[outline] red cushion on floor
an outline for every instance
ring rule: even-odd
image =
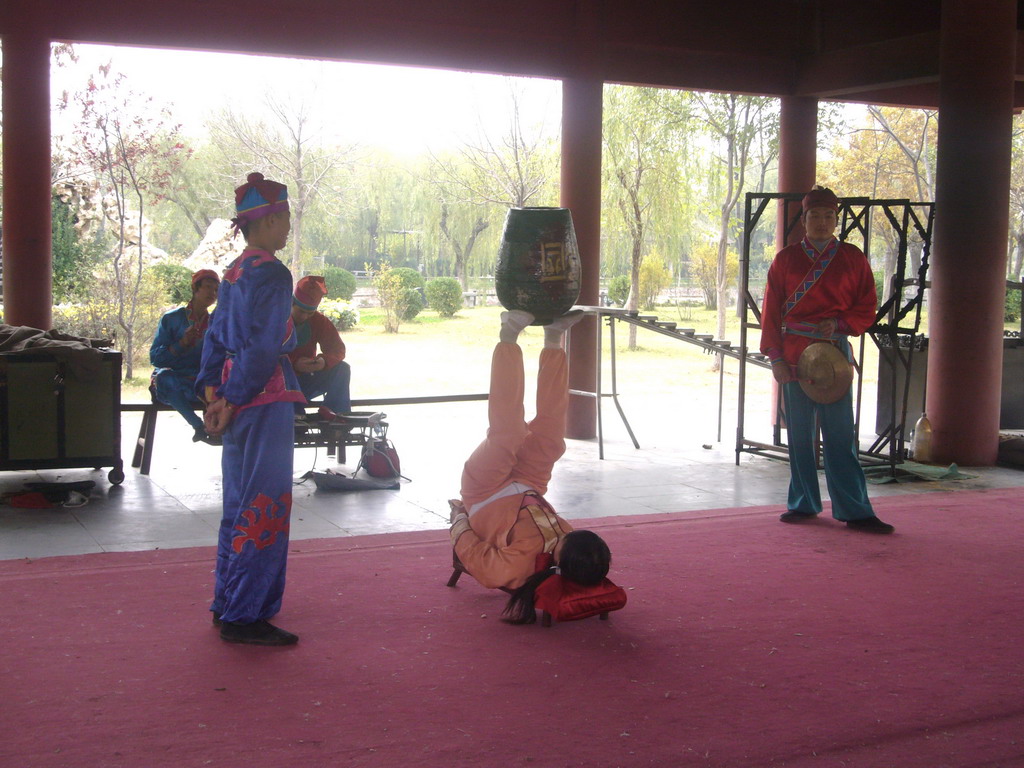
[[[535,607],[547,611],[556,621],[569,621],[582,619],[603,613],[621,609],[627,602],[626,592],[606,578],[601,583],[591,586],[584,586],[565,579],[557,574],[548,578],[538,586],[535,592]]]
[[[30,492],[17,493],[9,496],[5,499],[7,504],[13,507],[26,508],[49,508],[56,505],[49,501],[43,493],[35,491]]]

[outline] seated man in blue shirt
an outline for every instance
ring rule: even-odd
[[[151,386],[155,399],[172,407],[181,414],[194,429],[193,441],[219,444],[219,440],[208,436],[201,417],[194,410],[202,407],[194,392],[196,376],[199,370],[204,338],[210,319],[209,308],[216,302],[220,281],[214,270],[202,269],[193,274],[191,280],[192,298],[187,305],[167,312],[162,316],[150,352],[150,361],[156,367]]]

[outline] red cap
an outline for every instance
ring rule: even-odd
[[[317,308],[322,298],[327,295],[327,290],[324,278],[321,276],[305,276],[298,281],[295,287],[293,301],[303,309],[307,311],[312,311]]]
[[[813,208],[826,207],[838,211],[839,205],[839,201],[835,194],[829,189],[820,186],[816,186],[802,199],[802,209],[805,214]]]
[[[204,279],[213,279],[219,283],[220,279],[216,272],[210,269],[201,269],[194,273],[191,278],[191,285],[193,289]]]

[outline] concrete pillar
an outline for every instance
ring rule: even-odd
[[[571,210],[580,251],[582,267],[581,304],[595,305],[599,302],[600,281],[601,159],[602,142],[603,82],[596,77],[563,79],[562,90],[561,205]],[[597,371],[597,326],[595,317],[587,317],[573,329],[569,361],[569,388],[592,392],[596,391]],[[576,439],[589,439],[596,436],[596,400],[576,395],[570,398],[566,436]]]
[[[943,0],[940,45],[940,84],[936,187],[936,214],[930,275],[932,282],[929,311],[930,337],[926,410],[933,427],[932,451],[934,461],[974,466],[994,464],[997,458],[1002,362],[1002,338],[1011,154],[1011,126],[1015,65],[1017,3],[1012,0]]]
[[[20,30],[3,37],[3,262],[4,322],[11,325],[24,325],[47,330],[51,328],[52,282],[51,215],[50,91],[49,87],[50,41],[44,36]]]

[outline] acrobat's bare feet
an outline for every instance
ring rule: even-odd
[[[563,344],[564,333],[583,318],[584,314],[583,310],[571,310],[571,311],[555,319],[550,323],[544,327],[545,341],[544,346],[548,348],[561,348]]]
[[[501,321],[500,338],[501,342],[516,343],[520,332],[529,325],[534,322],[534,317],[532,314],[522,310],[509,310],[501,313],[500,317]]]

